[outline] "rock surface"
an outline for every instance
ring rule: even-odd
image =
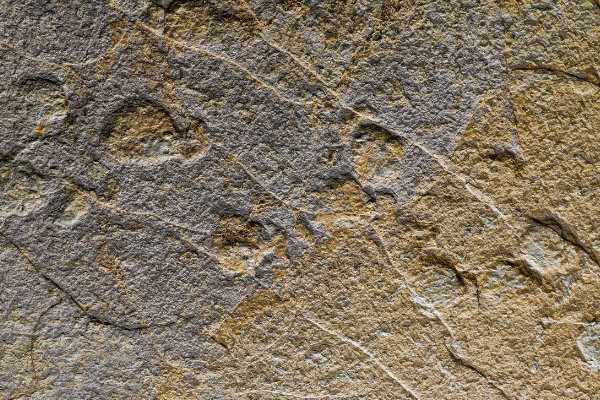
[[[600,3],[595,0],[187,0],[1,0],[0,11],[0,398],[12,399],[600,399]]]

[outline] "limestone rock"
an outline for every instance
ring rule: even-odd
[[[600,3],[595,0],[320,0],[0,0],[0,399],[600,399]]]

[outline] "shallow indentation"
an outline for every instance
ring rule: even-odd
[[[133,159],[146,160],[155,160],[170,156],[181,155],[189,157],[199,153],[205,149],[207,142],[202,124],[193,122],[186,134],[180,134],[175,130],[170,116],[160,107],[144,102],[137,102],[124,107],[116,113],[112,127],[106,140],[108,151],[113,158],[129,160]]]
[[[82,214],[86,211],[88,207],[87,200],[86,196],[80,193],[76,192],[72,192],[69,196],[64,205],[57,214],[56,217],[55,222],[61,224],[67,224],[75,222],[79,217]]]
[[[430,259],[429,262],[424,262],[418,274],[412,283],[413,289],[429,303],[434,304],[446,304],[456,299],[461,295],[463,290],[460,286],[461,282],[458,276],[450,269]]]
[[[10,160],[0,160],[0,210],[3,215],[18,214],[24,214],[34,206],[41,198],[39,185],[40,177],[23,166]]]
[[[359,132],[354,142],[353,151],[353,160],[362,181],[367,182],[373,185],[384,182],[391,179],[398,179],[402,174],[401,162],[403,155],[403,147],[400,141],[382,130],[375,127],[364,127]]]

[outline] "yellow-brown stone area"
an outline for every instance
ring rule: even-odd
[[[600,393],[600,2],[593,0],[405,0],[219,0],[3,0],[0,9],[0,399],[233,399],[599,400]]]

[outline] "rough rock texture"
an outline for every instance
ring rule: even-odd
[[[10,399],[600,399],[600,3],[595,0],[187,0],[0,0],[0,398]]]

